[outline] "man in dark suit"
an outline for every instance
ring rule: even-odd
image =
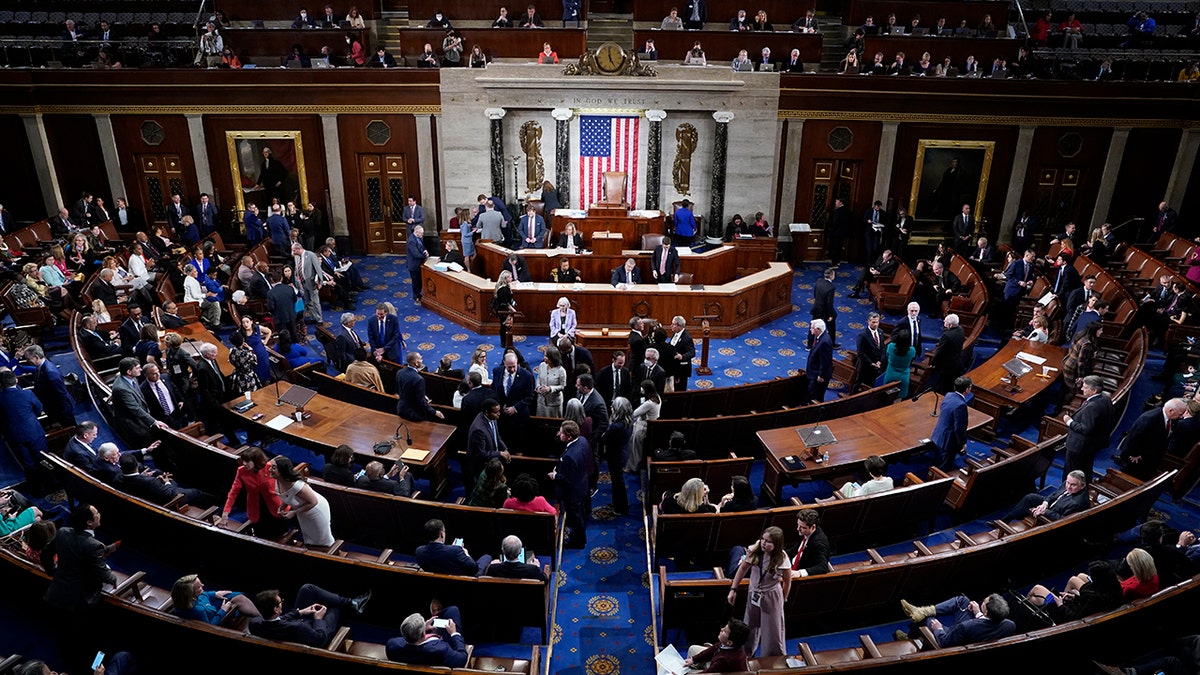
[[[960,213],[956,214],[952,223],[952,229],[955,239],[955,248],[961,253],[968,253],[974,240],[975,223],[971,213],[971,208],[970,204],[962,204]]]
[[[91,288],[89,293],[93,300],[102,300],[108,308],[117,306],[120,302],[116,288],[112,282],[115,273],[112,269],[106,268],[100,270],[98,278]]]
[[[95,360],[122,354],[121,345],[115,342],[107,335],[102,334],[96,330],[97,326],[97,320],[94,314],[89,314],[82,319],[82,325],[78,335],[81,346],[90,359]]]
[[[463,477],[467,496],[472,493],[476,479],[490,460],[497,457],[507,463],[511,458],[504,440],[499,431],[499,422],[501,415],[501,405],[497,399],[489,397],[482,401],[480,410],[472,419],[467,435],[467,453],[466,464],[463,468]],[[485,391],[484,387],[478,387],[475,391]]]
[[[1153,231],[1155,238],[1164,232],[1168,233],[1172,232],[1175,228],[1178,215],[1176,211],[1168,205],[1165,200],[1158,205],[1158,212],[1156,215]]]
[[[511,253],[507,258],[503,267],[503,270],[509,271],[514,282],[529,283],[531,279],[526,262],[522,256],[516,253]]]
[[[653,249],[651,272],[653,280],[660,283],[673,283],[678,280],[681,268],[678,253],[672,245],[670,237],[664,236],[659,244]]]
[[[256,246],[266,237],[267,231],[266,225],[259,214],[261,212],[256,204],[252,203],[248,205],[243,217],[243,221],[247,243],[252,247]]]
[[[119,333],[122,351],[127,356],[133,356],[134,347],[139,340],[142,328],[145,324],[143,317],[143,311],[141,307],[136,305],[131,305],[128,311],[128,315],[125,321],[119,326]]]
[[[380,461],[370,461],[364,468],[364,475],[355,481],[355,487],[376,492],[397,496],[407,497],[412,494],[413,480],[407,466],[400,462],[396,462],[387,472]]]
[[[963,594],[934,605],[926,606],[914,606],[905,601],[901,601],[902,608],[912,621],[908,632],[897,630],[894,636],[898,639],[920,639],[919,626],[924,625],[930,629],[940,648],[954,647],[1002,639],[1015,633],[1015,623],[1008,618],[1009,608],[1007,601],[1000,594],[991,594],[981,603],[972,602]],[[949,628],[943,626],[937,616],[948,617]]]
[[[10,212],[0,205],[0,235],[5,235],[13,233],[14,229],[14,224],[12,216]]]
[[[707,19],[706,6],[706,0],[687,0],[682,16],[684,23],[684,28],[690,30],[702,30]]]
[[[59,207],[57,215],[49,219],[51,234],[54,238],[68,239],[79,228],[79,224],[72,220],[68,210],[64,207]]]
[[[931,441],[935,448],[935,466],[948,473],[954,473],[957,455],[964,453],[967,440],[968,401],[967,396],[973,384],[969,377],[962,376],[953,381],[953,390],[944,397],[940,408],[938,420],[931,435]]]
[[[424,230],[422,226],[415,226],[409,234],[406,241],[406,266],[410,276],[413,297],[415,304],[420,305],[422,297],[422,270],[425,260],[429,257],[429,253],[424,244]]]
[[[580,428],[574,420],[564,420],[560,426],[558,437],[566,446],[554,470],[547,475],[555,486],[555,490],[565,513],[565,524],[568,529],[564,544],[565,548],[577,549],[586,547],[585,509],[588,499],[588,466],[591,459],[591,450],[588,441],[580,437]]]
[[[43,411],[43,406],[36,396],[31,392],[18,387],[16,376],[11,370],[0,370],[0,428],[10,448],[29,478],[40,473],[37,467],[41,458],[40,453],[47,451],[46,434],[38,419]]]
[[[824,322],[831,341],[831,346],[835,349],[840,347],[836,342],[836,325],[837,311],[834,304],[836,291],[833,282],[837,272],[833,266],[826,269],[822,278],[817,280],[813,289],[813,303],[809,313],[813,319],[820,319]],[[810,333],[809,343],[810,347],[813,341]]]
[[[797,73],[805,73],[804,66],[799,49],[792,49],[788,58],[781,64],[782,72]]]
[[[976,246],[972,249],[968,260],[978,269],[986,271],[986,266],[992,262],[995,254],[995,249],[989,243],[986,237],[979,237],[976,242]]]
[[[95,536],[95,530],[100,526],[101,514],[95,507],[85,503],[78,503],[70,513],[67,527],[60,528],[53,539],[41,552],[41,563],[46,572],[53,577],[44,596],[45,601],[59,611],[74,613],[98,603],[103,584],[115,584],[117,579],[105,562],[106,548]]]
[[[501,406],[501,425],[506,436],[523,428],[530,415],[529,406],[533,396],[534,381],[532,375],[526,370],[519,367],[516,355],[511,352],[505,355],[503,364],[495,368],[492,373],[493,387],[497,392]]]
[[[272,321],[276,330],[291,329],[295,326],[297,321],[296,306],[297,293],[294,286],[281,282],[283,277],[277,272],[274,276],[275,285],[270,287],[266,295],[268,312],[272,315]]]
[[[867,263],[876,260],[883,245],[884,234],[887,228],[886,217],[882,201],[876,200],[872,206],[866,213],[864,217],[865,226],[863,230]]]
[[[635,396],[638,400],[633,405],[639,405],[642,400],[639,392],[640,383],[646,380],[652,381],[656,390],[660,395],[664,390],[667,376],[667,372],[659,363],[659,351],[654,347],[647,347],[644,360],[640,372],[633,373],[637,379],[635,387]]]
[[[444,419],[444,414],[440,411],[434,409],[426,395],[425,382],[420,372],[424,367],[421,354],[417,352],[410,352],[405,359],[407,367],[399,370],[396,377],[398,399],[397,408],[397,414],[403,419],[410,421],[419,422],[434,419]]]
[[[835,198],[834,203],[834,208],[829,214],[825,230],[828,245],[828,249],[832,268],[836,269],[840,263],[847,234],[849,230],[851,217],[849,209],[841,198]]]
[[[461,668],[468,663],[469,653],[465,640],[460,632],[462,621],[457,605],[442,608],[431,619],[425,620],[420,613],[412,613],[400,624],[401,636],[389,639],[386,644],[386,654],[389,660],[407,664],[439,666],[450,668]],[[434,617],[448,621],[444,628],[433,628]]]
[[[561,364],[565,371],[567,378],[563,391],[564,400],[574,398],[576,394],[575,385],[575,369],[582,364],[588,366],[590,374],[596,372],[595,362],[589,350],[581,346],[575,344],[571,338],[564,336],[558,339],[556,345],[561,355]]]
[[[1071,256],[1065,252],[1060,252],[1055,259],[1055,270],[1050,274],[1051,284],[1051,292],[1061,300],[1065,300],[1071,293],[1082,285],[1079,273],[1074,267],[1071,261]]]
[[[1161,408],[1153,408],[1141,414],[1118,446],[1119,455],[1117,461],[1126,473],[1143,481],[1151,480],[1159,474],[1159,464],[1169,442],[1169,438],[1175,424],[1188,409],[1185,400],[1181,398],[1169,399]]]
[[[877,312],[869,312],[866,329],[859,334],[856,345],[857,355],[857,366],[855,378],[851,388],[851,392],[856,391],[861,384],[869,388],[874,386],[875,382],[882,373],[885,361],[885,356],[882,333],[879,328],[880,316]]]
[[[70,213],[73,221],[77,223],[82,227],[89,227],[92,223],[89,222],[89,215],[94,198],[89,192],[83,192],[80,199],[73,205]]]
[[[945,394],[949,392],[954,385],[955,381],[964,370],[962,362],[962,355],[965,338],[964,332],[959,323],[959,317],[955,314],[948,314],[943,321],[944,330],[933,351],[930,362],[930,367],[938,377],[936,387],[938,392]]]
[[[940,316],[947,310],[954,295],[959,292],[961,286],[958,277],[950,271],[939,261],[934,261],[932,265],[932,288],[935,302],[930,311],[931,316]]]
[[[545,219],[536,213],[536,209],[530,204],[526,209],[526,213],[519,221],[517,231],[518,241],[516,249],[543,248],[547,231]]]
[[[204,237],[215,232],[218,220],[218,214],[216,206],[210,200],[208,193],[201,193],[200,198],[200,203],[196,208],[195,221],[198,228],[200,236]]]
[[[493,559],[490,555],[483,555],[478,561],[472,558],[464,546],[445,543],[447,537],[444,522],[438,519],[429,519],[424,526],[426,534],[430,539],[429,543],[417,547],[415,554],[417,563],[423,571],[451,575],[480,576]]]
[[[832,355],[833,347],[824,321],[816,317],[810,323],[810,332],[812,343],[806,365],[806,375],[808,383],[808,400],[812,403],[823,403],[828,384],[832,376]]]
[[[1015,307],[1016,302],[1027,293],[1034,283],[1036,272],[1034,263],[1036,255],[1032,250],[1026,250],[1022,259],[1013,261],[1005,271],[1005,285],[1003,294],[1005,303],[1011,304]]]
[[[375,316],[368,324],[368,339],[374,359],[378,361],[386,360],[399,364],[403,359],[404,347],[398,318],[381,305],[376,307]]]
[[[1024,210],[1014,223],[1013,228],[1013,232],[1012,247],[1014,251],[1023,251],[1033,247],[1037,233],[1037,220],[1029,214],[1028,210]]]
[[[801,541],[792,556],[792,578],[820,575],[829,572],[830,547],[828,537],[819,527],[820,513],[814,509],[803,509],[797,512],[797,531]]]
[[[295,608],[287,613],[283,613],[283,600],[278,590],[264,590],[254,596],[253,601],[261,616],[250,619],[249,632],[256,636],[279,641],[295,642],[309,646],[322,648],[328,646],[338,629],[341,610],[347,610],[361,615],[369,601],[371,592],[352,598],[343,597],[325,590],[313,584],[304,584],[297,593]]]
[[[270,213],[267,220],[267,229],[274,248],[274,255],[286,256],[291,251],[290,240],[290,227],[284,215],[282,206],[276,204],[271,206]]]
[[[515,579],[532,579],[546,582],[547,578],[536,556],[530,556],[528,563],[521,557],[524,547],[520,538],[514,535],[508,535],[502,540],[501,551],[504,557],[503,561],[497,560],[492,562],[484,571],[484,575],[488,576]]]
[[[197,489],[180,487],[171,477],[169,473],[144,471],[137,457],[131,453],[122,454],[119,462],[121,473],[114,484],[116,488],[132,496],[160,505],[165,505],[177,496],[182,495],[184,502],[189,505],[204,508],[214,503],[213,497]]]
[[[98,435],[98,428],[96,424],[88,419],[78,423],[75,434],[68,441],[64,450],[63,455],[68,462],[94,476],[98,473],[100,460],[98,452],[92,445]]]
[[[330,349],[330,360],[339,372],[345,372],[347,366],[354,361],[354,351],[365,344],[353,328],[356,321],[356,315],[352,312],[345,312],[341,315],[340,328],[336,331],[334,341]]]
[[[217,348],[214,344],[206,343],[200,346],[200,356],[194,369],[199,403],[198,418],[204,423],[208,433],[217,433],[222,427],[224,421],[220,416],[219,411],[228,398],[225,378],[216,360]]]
[[[607,430],[609,425],[609,418],[608,409],[599,393],[594,391],[594,380],[590,374],[581,374],[576,380],[576,387],[586,416],[592,420],[592,438],[586,440],[598,442]]]
[[[182,217],[191,215],[189,209],[184,205],[180,194],[172,194],[171,201],[167,206],[167,212],[166,216],[168,224],[174,234],[179,237],[183,232]]]
[[[613,360],[611,364],[601,369],[595,378],[596,388],[603,400],[610,406],[615,397],[623,397],[631,401],[632,391],[632,377],[629,369],[625,367],[626,357],[624,351],[618,351],[613,353]]]
[[[178,305],[175,301],[169,300],[162,305],[162,312],[159,318],[162,328],[166,329],[179,328],[185,326],[188,322],[178,315]]]
[[[900,262],[893,254],[891,250],[884,250],[874,264],[864,270],[849,297],[858,298],[867,285],[873,282],[879,277],[889,277],[895,274],[899,266]]]
[[[670,342],[676,351],[673,372],[675,382],[674,391],[686,391],[688,387],[688,381],[692,374],[692,359],[696,356],[695,342],[686,329],[686,320],[678,315],[672,318],[671,327],[672,333]]]
[[[157,427],[163,429],[169,428],[165,423],[157,420],[150,414],[147,402],[142,393],[138,379],[142,373],[142,368],[136,357],[124,357],[118,365],[118,375],[111,384],[114,425],[115,430],[129,445],[148,445],[153,441],[151,427]],[[221,400],[214,403],[214,408],[225,401]]]
[[[1066,299],[1063,325],[1064,331],[1071,326],[1086,307],[1090,299],[1098,294],[1094,291],[1096,279],[1095,274],[1089,274],[1082,281],[1082,285],[1071,292]],[[1068,335],[1065,331],[1064,336]]]
[[[76,425],[76,419],[74,413],[75,401],[68,390],[61,372],[55,364],[47,359],[41,346],[35,344],[25,348],[23,355],[34,367],[34,379],[33,392],[41,402],[48,418],[52,421],[64,427]]]
[[[1085,510],[1090,504],[1087,488],[1087,480],[1082,470],[1071,470],[1062,483],[1048,498],[1034,492],[1025,496],[1002,519],[1008,522],[1031,516],[1036,518],[1043,515],[1052,522],[1077,512]]]
[[[483,386],[481,373],[474,371],[467,374],[466,378],[470,389],[463,397],[460,409],[460,420],[459,427],[461,432],[465,434],[478,415],[483,409],[484,402],[488,399],[498,400],[498,394],[489,386]]]
[[[245,285],[247,296],[251,299],[257,299],[266,300],[272,288],[272,280],[269,274],[268,267],[265,262],[261,262],[256,265],[255,272],[251,275]]]
[[[190,421],[190,412],[186,407],[184,396],[169,379],[161,377],[160,368],[155,364],[149,363],[143,367],[142,372],[144,379],[140,386],[143,398],[151,415],[156,419],[165,423],[173,429],[180,429]]]
[[[630,286],[642,283],[641,273],[637,266],[636,261],[632,258],[628,258],[622,266],[613,270],[611,277],[611,285],[616,288],[623,289]]]
[[[628,350],[629,370],[633,373],[637,373],[643,362],[647,343],[644,332],[644,323],[642,318],[636,316],[631,318],[629,322],[630,328],[628,339],[629,351]]]

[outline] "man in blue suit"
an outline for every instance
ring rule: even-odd
[[[915,606],[902,599],[901,606],[912,622],[908,633],[898,629],[895,635],[897,639],[920,639],[919,626],[923,624],[930,629],[938,643],[937,647],[946,648],[996,640],[1011,636],[1015,631],[1015,623],[1009,619],[1009,607],[1007,602],[1000,594],[990,594],[981,604],[971,600],[962,594],[932,606]],[[937,617],[947,617],[948,626],[944,626]]]
[[[282,211],[282,206],[278,205],[273,205],[267,221],[267,225],[274,248],[274,255],[287,255],[291,250],[290,233],[290,229]]]
[[[949,474],[954,471],[957,456],[964,453],[967,440],[968,400],[967,396],[973,384],[972,379],[963,375],[954,380],[954,390],[946,394],[940,408],[939,417],[931,436],[931,441],[936,448],[935,465]]]
[[[265,235],[264,223],[259,215],[259,207],[252,203],[248,205],[243,217],[243,221],[245,228],[245,236],[250,247],[253,247],[262,241]]]
[[[397,414],[405,420],[417,422],[433,419],[444,419],[444,414],[440,411],[434,409],[426,395],[425,382],[419,371],[424,368],[421,354],[417,352],[410,352],[406,358],[407,368],[400,369],[396,375],[398,397]]]
[[[533,397],[534,377],[527,371],[519,367],[516,355],[510,352],[505,356],[503,364],[492,371],[493,387],[497,392],[501,406],[501,424],[506,436],[523,428],[530,415],[529,408],[530,401]]]
[[[674,283],[678,281],[681,268],[678,253],[672,245],[671,237],[664,236],[659,245],[654,248],[651,258],[651,273],[654,280],[659,283]]]
[[[419,225],[412,229],[407,239],[406,248],[407,269],[410,275],[413,297],[416,305],[421,305],[422,293],[422,267],[425,261],[430,256],[423,242],[424,232],[423,227]]]
[[[536,213],[536,209],[532,206],[527,206],[525,215],[520,219],[517,231],[519,239],[517,248],[542,248],[547,230],[544,218]]]
[[[806,374],[808,381],[808,396],[810,401],[816,403],[823,402],[829,381],[832,375],[832,342],[827,332],[824,320],[820,319],[813,319],[810,323],[810,330],[813,340],[806,366]]]
[[[46,359],[41,345],[30,345],[23,351],[25,358],[35,367],[33,392],[42,403],[48,418],[62,426],[73,426],[77,423],[74,414],[75,401],[67,389],[63,376],[55,364]]]
[[[386,645],[386,652],[389,660],[408,664],[440,666],[458,668],[465,666],[468,660],[468,653],[465,641],[459,630],[461,616],[457,606],[444,607],[429,620],[425,620],[419,613],[410,614],[401,624],[401,637],[391,638]],[[445,619],[448,623],[444,628],[433,628],[433,622],[435,618]]]
[[[34,394],[18,387],[15,374],[9,369],[0,370],[0,418],[1,428],[10,448],[25,471],[28,478],[36,474],[40,453],[47,451],[46,434],[37,417],[44,411],[42,405]]]
[[[997,327],[1003,335],[1011,331],[1012,325],[1020,298],[1025,296],[1036,280],[1036,270],[1034,264],[1036,255],[1032,249],[1025,251],[1023,258],[1010,264],[1005,271],[1005,284],[1003,294],[1002,312],[996,319],[1000,322]]]
[[[435,518],[427,521],[424,527],[430,542],[417,548],[415,554],[416,560],[421,569],[428,572],[451,575],[480,576],[491,562],[492,557],[486,554],[477,561],[471,558],[464,546],[452,544],[446,545],[446,532],[444,522]]]
[[[591,450],[588,441],[580,436],[579,424],[572,420],[565,420],[561,423],[557,439],[567,444],[554,470],[547,475],[555,486],[556,493],[565,510],[565,524],[569,532],[563,545],[567,548],[583,548],[586,544],[585,514],[589,496],[588,483],[588,466]]]
[[[200,202],[196,209],[197,213],[195,217],[200,236],[204,237],[216,231],[217,220],[218,216],[216,207],[210,200],[210,196],[206,193],[201,193],[200,198]]]
[[[407,199],[405,207],[403,209],[402,218],[408,227],[410,234],[415,227],[423,225],[424,217],[424,213],[423,209],[417,202],[415,196],[410,195]]]
[[[375,318],[369,321],[368,328],[368,340],[375,360],[380,361],[385,359],[394,363],[400,363],[404,352],[404,345],[400,330],[398,319],[380,304],[376,307]]]
[[[628,258],[622,266],[613,270],[611,277],[611,285],[619,289],[623,290],[633,285],[642,284],[642,278],[636,262],[633,258]]]

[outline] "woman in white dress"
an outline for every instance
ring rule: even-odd
[[[330,509],[327,500],[312,489],[303,477],[295,471],[292,461],[286,457],[278,456],[271,461],[271,476],[276,480],[276,491],[282,503],[279,514],[283,519],[293,518],[297,520],[306,546],[315,547],[328,547],[334,543],[330,522]]]
[[[487,356],[488,352],[482,349],[476,349],[473,355],[471,365],[467,373],[478,372],[482,379],[483,386],[490,386],[492,382],[491,373],[487,366]]]
[[[641,393],[642,403],[633,411],[634,425],[630,441],[630,451],[624,470],[629,473],[635,473],[639,470],[643,460],[644,446],[648,431],[648,422],[658,419],[661,405],[661,400],[653,381],[646,380],[641,383]]]
[[[567,375],[562,363],[560,351],[554,347],[548,347],[545,351],[543,362],[539,365],[535,373],[536,381],[535,391],[537,395],[536,414],[541,417],[561,418],[563,414],[563,390],[565,386]]]

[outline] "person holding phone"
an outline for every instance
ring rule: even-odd
[[[415,554],[417,562],[422,570],[441,574],[479,576],[492,561],[492,557],[485,554],[477,561],[471,557],[463,546],[461,539],[455,539],[454,543],[447,545],[445,525],[440,519],[431,519],[425,523],[425,531],[432,541],[417,548]]]
[[[455,605],[439,609],[428,621],[419,613],[414,613],[405,618],[401,625],[401,636],[390,639],[386,644],[386,653],[389,660],[411,664],[442,666],[457,668],[467,665],[468,654],[465,640],[459,631],[462,619],[459,610]]]
[[[484,574],[488,576],[515,579],[535,579],[546,583],[547,577],[539,564],[539,560],[531,552],[526,561],[526,553],[521,539],[514,535],[509,535],[502,540],[501,549],[503,556],[503,561],[495,561],[487,567]]]

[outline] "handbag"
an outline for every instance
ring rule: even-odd
[[[297,296],[294,307],[294,312],[297,314],[303,313],[305,310],[305,302],[303,297]]]

